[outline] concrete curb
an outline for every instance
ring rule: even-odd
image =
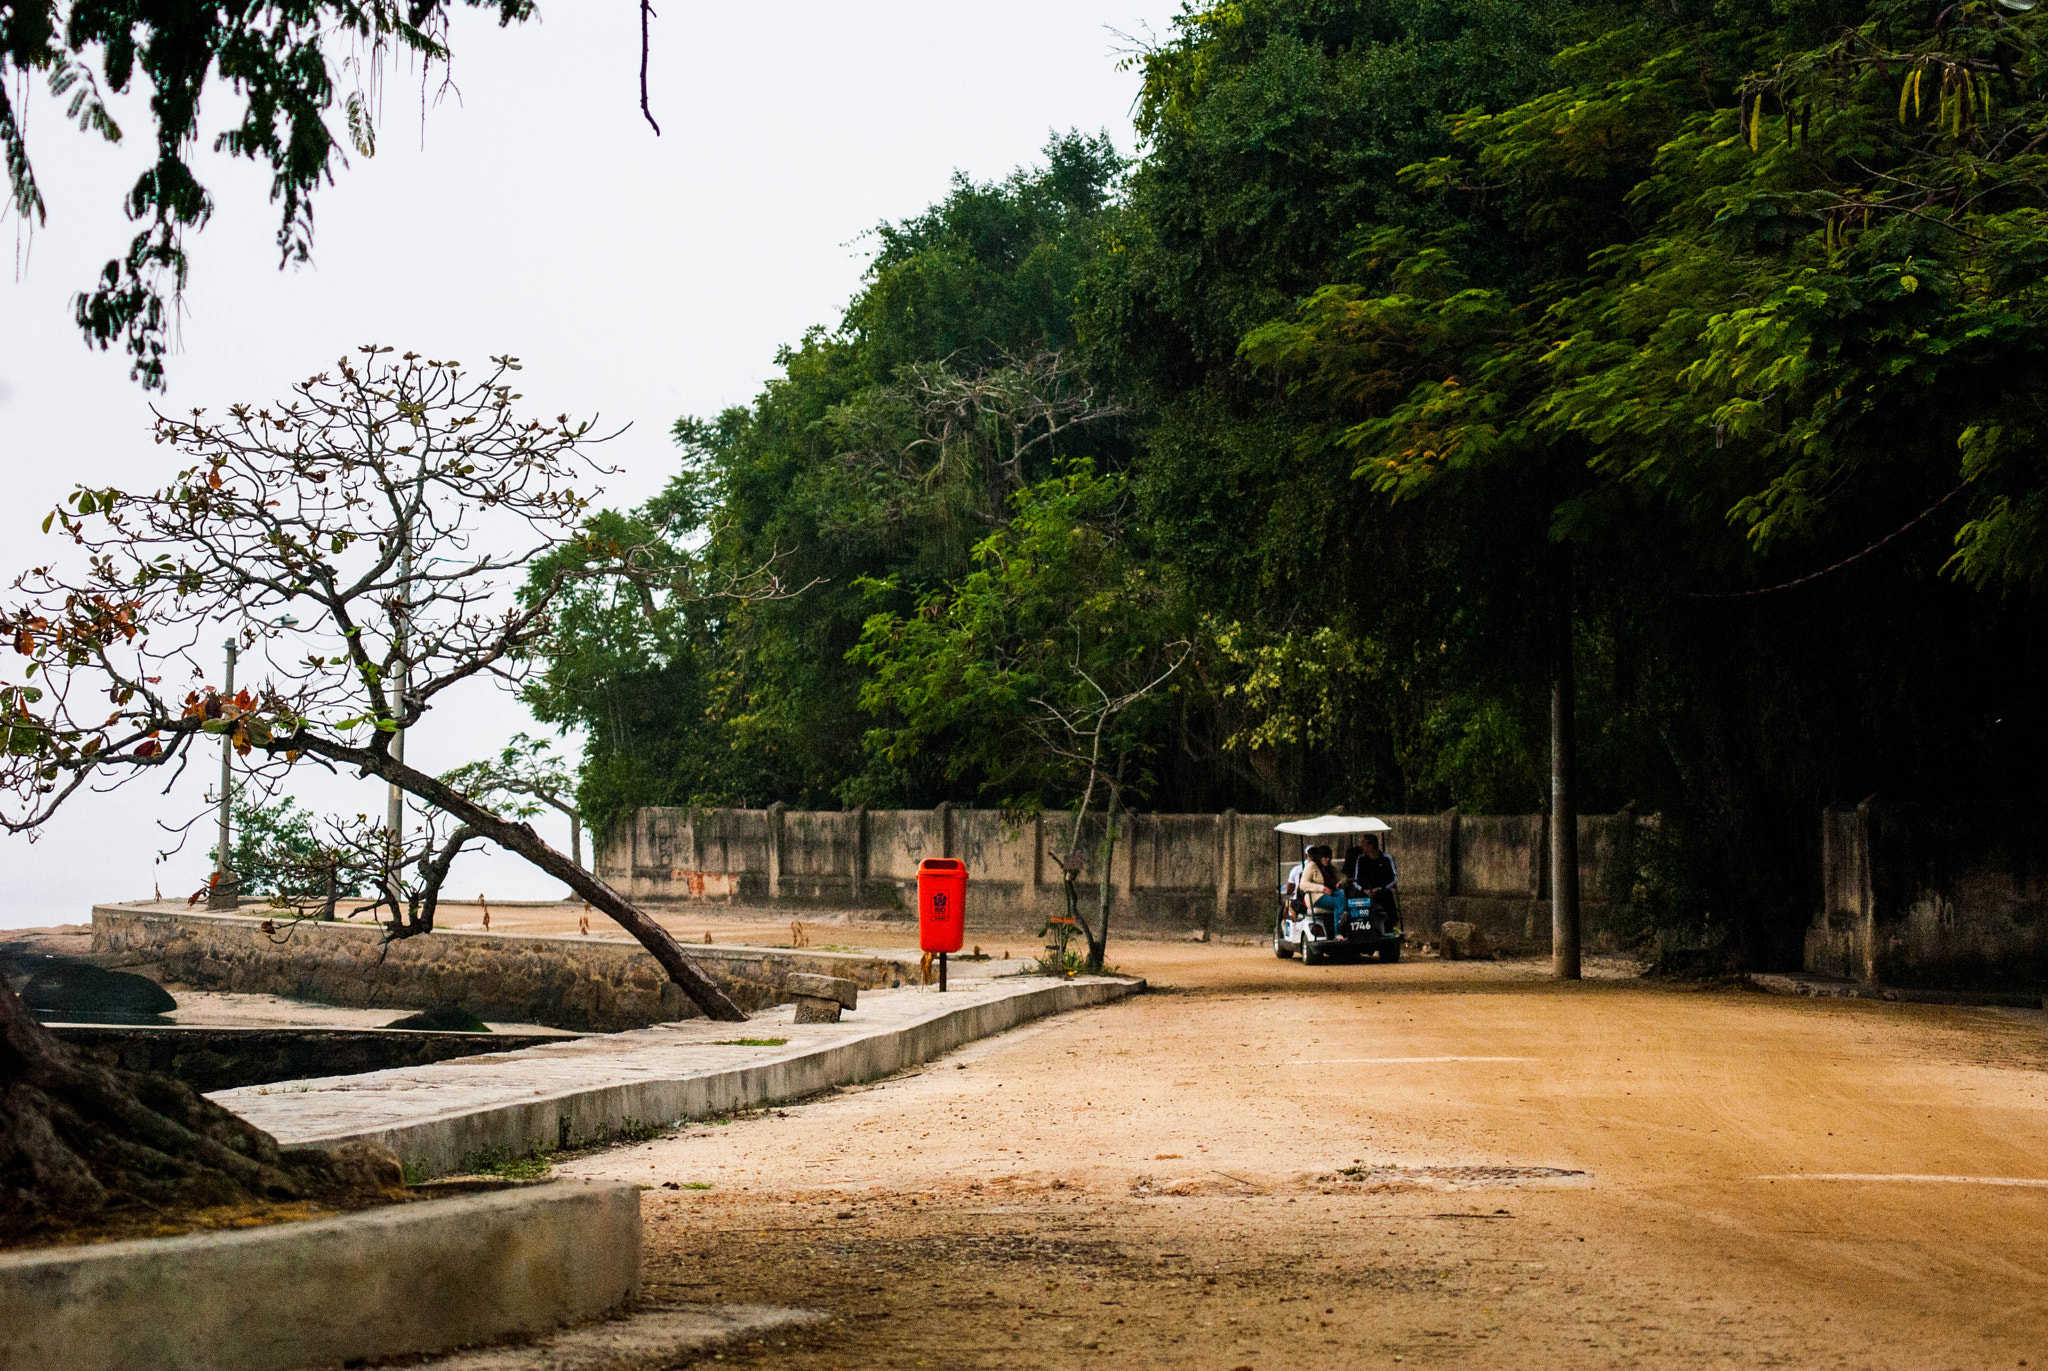
[[[297,1132],[286,1112],[266,1118],[266,1108],[289,1110],[290,1095],[257,1096],[246,1091],[224,1092],[216,1099],[287,1144],[328,1147],[357,1138],[377,1142],[424,1175],[442,1175],[458,1170],[466,1159],[501,1148],[516,1157],[559,1145],[562,1138],[602,1138],[633,1124],[670,1124],[803,1097],[833,1087],[876,1079],[931,1059],[968,1043],[1046,1016],[1116,1001],[1146,988],[1144,981],[1104,979],[1063,982],[943,1009],[908,1024],[866,1031],[850,1023],[843,1038],[794,1046],[783,1054],[732,1067],[669,1074],[586,1090],[539,1092],[517,1103],[473,1105],[391,1127]]]
[[[641,1229],[637,1186],[564,1181],[397,1205],[334,1218],[248,1229],[0,1255],[0,1371],[266,1371],[446,1349],[535,1332],[609,1313],[638,1294]]]

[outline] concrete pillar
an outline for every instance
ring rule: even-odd
[[[1236,865],[1237,811],[1227,808],[1217,819],[1217,861],[1215,922],[1217,926],[1227,926]]]
[[[1873,814],[1871,801],[1867,799],[1857,806],[1850,854],[1856,879],[1856,928],[1858,979],[1865,984],[1874,984],[1878,981],[1877,916],[1873,876]]]
[[[1137,819],[1133,812],[1113,806],[1107,811],[1112,822],[1120,816],[1124,832],[1121,839],[1125,855],[1125,878],[1123,889],[1127,897],[1137,888],[1137,848],[1136,841]]]
[[[1029,822],[1027,838],[1031,845],[1030,868],[1030,883],[1033,905],[1035,909],[1038,894],[1044,883],[1044,820],[1042,812],[1033,815]]]
[[[853,810],[853,846],[850,877],[851,897],[856,903],[862,898],[869,868],[867,811],[864,805]]]
[[[778,800],[767,807],[766,816],[768,869],[768,893],[770,899],[780,899],[782,891],[783,845],[783,817],[787,806]]]
[[[1443,868],[1441,875],[1443,883],[1442,895],[1447,898],[1460,894],[1461,873],[1460,869],[1461,855],[1460,813],[1455,807],[1444,812],[1443,817],[1446,827]]]

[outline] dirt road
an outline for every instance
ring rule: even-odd
[[[768,1367],[1070,1367],[1641,1366],[2040,1367],[2048,1350],[2048,1023],[2041,1014],[1791,999],[1608,980],[1557,987],[1525,967],[1430,962],[1307,969],[1247,946],[1127,944],[1117,958],[1159,992],[980,1043],[913,1076],[576,1162],[566,1170],[645,1181],[651,1296],[813,1306],[836,1316],[819,1330],[725,1353],[723,1364]]]

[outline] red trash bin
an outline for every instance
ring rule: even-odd
[[[943,954],[961,950],[964,940],[965,892],[969,874],[963,862],[953,858],[922,859],[918,869],[918,893],[920,945],[923,952]]]

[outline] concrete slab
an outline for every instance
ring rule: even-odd
[[[449,1174],[480,1154],[502,1149],[516,1156],[643,1127],[711,1117],[885,1076],[970,1042],[1048,1015],[1109,1002],[1144,989],[1143,980],[1032,977],[957,983],[944,995],[929,987],[865,991],[858,1009],[838,1024],[796,1024],[793,1005],[775,1006],[738,1025],[695,1020],[423,1066],[219,1091],[209,1096],[289,1145],[328,1145],[356,1138],[377,1141],[424,1175]],[[772,1045],[745,1045],[740,1039],[780,1039]]]
[[[598,1317],[624,1305],[638,1293],[641,1231],[638,1186],[562,1181],[399,1205],[331,1218],[240,1230],[0,1254],[0,1371],[267,1371],[460,1347],[545,1331]]]
[[[398,1007],[366,1009],[343,1007],[267,994],[199,991],[180,986],[173,989],[179,1007],[164,1016],[175,1024],[198,1027],[249,1027],[280,1028],[317,1027],[370,1030],[383,1028],[414,1011]],[[572,1031],[539,1024],[484,1020],[494,1033],[518,1035],[572,1035]]]
[[[632,1314],[577,1328],[526,1345],[485,1349],[399,1363],[447,1371],[649,1371],[673,1366],[731,1344],[828,1320],[822,1311],[751,1305],[695,1305],[669,1308],[644,1308]]]

